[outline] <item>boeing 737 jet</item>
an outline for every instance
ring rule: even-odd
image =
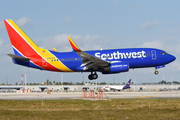
[[[119,49],[103,50],[83,51],[77,47],[77,46],[69,36],[68,39],[73,50],[72,52],[59,52],[53,47],[54,51],[41,48],[36,45],[11,19],[4,20],[4,22],[15,54],[8,54],[12,59],[15,64],[17,64],[42,70],[46,70],[60,72],[88,72],[92,73],[87,77],[91,80],[98,78],[97,72],[101,72],[103,74],[112,74],[124,72],[128,72],[130,68],[131,69],[139,68],[154,67],[155,69],[155,74],[159,74],[157,70],[159,68],[165,67],[165,65],[177,59],[172,55],[171,55],[164,51],[159,49],[149,48],[135,48]]]

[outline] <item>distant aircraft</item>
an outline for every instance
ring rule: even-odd
[[[169,54],[164,51],[159,49],[149,48],[134,48],[120,49],[102,50],[84,51],[80,50],[70,37],[68,38],[73,50],[72,52],[57,52],[56,48],[52,48],[55,50],[49,50],[38,47],[11,19],[4,20],[4,21],[14,52],[14,54],[8,54],[12,59],[15,64],[17,64],[42,70],[46,70],[60,72],[91,72],[91,74],[87,77],[91,80],[98,78],[97,72],[101,72],[103,74],[113,74],[117,73],[126,72],[130,69],[141,68],[151,67],[155,67],[155,74],[159,74],[157,70],[159,68],[165,67],[165,65],[177,59],[172,55]]]
[[[107,85],[103,86],[102,89],[103,90],[107,91],[111,90],[115,91],[119,91],[127,89],[130,89],[131,87],[130,88],[131,78],[125,86],[119,85],[110,85],[112,86]]]

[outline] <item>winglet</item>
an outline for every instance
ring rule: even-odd
[[[58,51],[53,47],[53,49],[56,53]]]
[[[71,38],[71,37],[68,36],[68,39],[72,47],[73,51],[77,52],[81,52],[81,51],[74,42]]]

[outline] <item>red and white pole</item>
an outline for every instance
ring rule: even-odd
[[[23,73],[21,76],[21,82],[23,86]]]

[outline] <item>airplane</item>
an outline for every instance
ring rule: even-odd
[[[15,54],[6,54],[11,57],[13,62],[16,64],[37,69],[44,70],[59,72],[90,72],[90,75],[88,76],[89,80],[93,80],[98,78],[97,72],[101,72],[103,74],[114,74],[123,72],[127,72],[131,69],[140,68],[155,67],[155,72],[156,76],[159,73],[157,69],[165,67],[165,65],[175,60],[176,59],[173,55],[169,54],[163,50],[152,48],[132,48],[120,49],[100,50],[82,51],[68,35],[68,39],[73,50],[74,51],[68,52],[58,52],[54,47],[53,50],[49,50],[42,48],[38,47],[16,24],[13,20],[9,19],[3,21],[4,22]]]
[[[127,89],[130,89],[131,87],[130,88],[131,78],[125,86],[119,85],[110,85],[112,86],[106,85],[102,87],[102,90],[108,91],[112,90],[115,91],[119,91]]]

